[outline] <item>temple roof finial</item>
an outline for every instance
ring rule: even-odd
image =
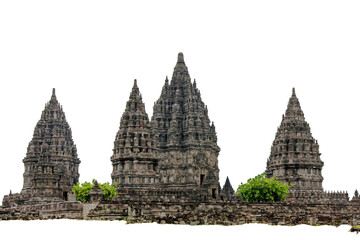
[[[97,188],[99,187],[99,185],[97,180],[93,180],[94,187]]]
[[[179,54],[178,52],[178,57],[177,62],[174,69],[172,80],[173,82],[175,79],[175,82],[179,81],[183,81],[183,79],[186,79],[186,81],[190,81],[189,73],[184,61],[184,56],[182,52],[180,52]],[[179,75],[177,74],[184,75],[184,77],[177,76]]]
[[[184,62],[184,56],[182,52],[179,52],[178,55],[178,62]]]
[[[127,102],[125,111],[133,111],[135,112],[139,110],[140,111],[145,111],[145,106],[143,102],[142,101],[142,96],[140,92],[139,88],[137,85],[137,79],[134,79],[134,83],[132,89],[130,93],[129,99]]]
[[[297,119],[301,119],[300,118],[304,121],[304,115],[301,108],[299,101],[295,93],[295,88],[292,88],[292,94],[289,100],[287,108],[285,114],[285,118]]]
[[[141,100],[141,98],[138,86],[137,85],[137,79],[134,79],[134,82],[131,93],[130,94],[130,99],[137,99],[139,96]]]
[[[55,103],[57,103],[57,100],[55,92],[55,88],[52,89],[52,94],[50,102]]]

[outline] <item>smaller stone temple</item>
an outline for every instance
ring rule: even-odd
[[[234,196],[235,192],[230,182],[229,177],[227,177],[224,185],[222,189],[224,195],[228,197],[230,197]]]
[[[292,190],[306,190],[321,191],[323,190],[322,185],[323,178],[321,174],[322,167],[324,165],[320,158],[319,147],[318,142],[312,136],[309,124],[305,120],[304,114],[302,110],[298,99],[295,93],[295,89],[293,89],[285,114],[278,129],[274,140],[271,149],[270,157],[267,161],[267,167],[265,172],[268,178],[269,177],[275,176],[277,180],[284,182],[292,183]]]
[[[126,108],[121,118],[120,127],[116,135],[111,161],[113,166],[113,171],[111,175],[112,181],[113,184],[118,183],[118,188],[125,188],[140,187],[145,188],[153,185],[159,182],[159,174],[157,173],[158,163],[158,159],[155,152],[154,141],[148,116],[145,110],[145,106],[138,88],[136,79],[134,81],[134,85],[130,94],[129,100],[126,104]]]
[[[19,205],[24,204],[32,204],[50,202],[66,201],[71,191],[72,186],[76,184],[79,180],[79,167],[80,161],[77,154],[77,150],[72,137],[72,131],[67,121],[61,105],[58,101],[55,94],[54,88],[52,94],[50,101],[45,106],[40,119],[35,127],[33,137],[28,146],[26,156],[23,161],[25,167],[23,188],[20,194],[11,194],[4,197],[3,206]]]

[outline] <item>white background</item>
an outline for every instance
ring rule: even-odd
[[[191,77],[195,78],[218,134],[220,179],[222,186],[227,175],[235,189],[242,182],[264,171],[272,142],[294,86],[314,137],[318,140],[323,163],[324,190],[347,190],[351,198],[356,187],[360,190],[359,172],[360,116],[360,70],[360,3],[356,1],[307,1],[214,1],[66,1],[0,1],[0,198],[11,190],[18,193],[22,188],[23,160],[35,126],[54,86],[72,130],[80,159],[80,181],[89,181],[95,177],[101,182],[110,181],[112,146],[135,77],[142,94],[147,113],[151,118],[153,103],[159,98],[166,75],[170,78],[177,59],[178,52],[183,52]]]

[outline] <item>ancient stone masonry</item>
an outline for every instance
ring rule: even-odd
[[[354,193],[354,195],[352,199],[352,202],[355,202],[360,203],[360,198],[357,188]]]
[[[28,146],[26,156],[23,160],[25,167],[23,188],[20,194],[10,194],[11,196],[4,197],[3,205],[26,204],[33,204],[41,202],[53,202],[67,200],[68,195],[71,191],[72,186],[79,180],[79,175],[78,170],[80,162],[77,154],[77,150],[72,138],[72,133],[69,125],[66,120],[64,112],[55,95],[55,89],[54,89],[50,100],[46,105],[36,126],[34,132],[33,137]]]
[[[111,159],[113,167],[113,171],[111,175],[113,184],[117,181],[119,189],[127,188],[140,187],[144,188],[152,186],[159,182],[158,165],[158,159],[156,150],[154,144],[154,139],[152,133],[149,119],[147,114],[145,111],[145,107],[135,79],[131,93],[124,112],[121,119],[119,131],[117,132],[114,144],[113,155]]]
[[[151,222],[176,224],[205,225],[217,224],[230,225],[250,223],[262,223],[276,225],[295,225],[299,224],[320,225],[339,225],[343,224],[356,225],[360,224],[360,205],[352,202],[304,203],[301,202],[291,203],[282,202],[278,203],[254,203],[244,202],[239,199],[221,201],[215,200],[199,202],[194,200],[146,201],[132,201],[110,202],[104,201],[88,213],[89,219],[108,220],[118,220],[125,219],[131,223],[138,223]]]
[[[171,81],[166,78],[160,97],[155,103],[153,109],[153,116],[151,120],[152,127],[158,149],[160,181],[165,186],[170,189],[190,189],[195,190],[200,194],[209,195],[214,198],[218,197],[220,191],[218,182],[219,178],[218,157],[220,149],[217,144],[217,138],[214,124],[209,121],[207,106],[202,101],[200,92],[196,85],[196,81],[192,82],[182,53],[178,53],[178,58]]]
[[[99,186],[98,182],[95,179],[94,186],[89,194],[90,198],[90,202],[99,202],[103,199],[104,195],[104,194]]]
[[[274,176],[279,180],[293,184],[290,193],[285,202],[277,203],[253,203],[245,202],[235,193],[228,176],[222,190],[219,181],[218,155],[220,150],[217,144],[217,138],[214,124],[210,122],[207,107],[203,102],[195,81],[192,82],[182,53],[180,53],[170,82],[167,77],[160,96],[154,105],[153,117],[149,121],[136,79],[120,121],[120,126],[115,138],[111,161],[113,168],[111,175],[113,184],[118,183],[117,196],[110,200],[104,200],[104,194],[96,180],[90,194],[90,203],[82,203],[75,201],[74,195],[70,194],[72,186],[79,180],[78,168],[80,163],[70,129],[61,106],[55,97],[55,89],[35,128],[33,137],[29,144],[26,156],[23,161],[25,166],[24,185],[21,193],[14,193],[4,196],[0,212],[0,220],[27,219],[53,219],[51,218],[126,220],[130,222],[150,222],[184,224],[239,224],[255,222],[286,225],[305,224],[329,224],[334,225],[347,224],[356,225],[360,224],[360,197],[357,189],[351,201],[347,192],[323,192],[321,171],[323,166],[320,156],[318,143],[312,136],[309,125],[305,120],[304,115],[294,89],[271,149],[265,172],[268,178]]]
[[[120,127],[115,139],[113,153],[111,160],[113,165],[112,182],[118,184],[119,197],[131,196],[136,199],[138,195],[159,198],[170,195],[177,197],[184,196],[195,199],[199,197],[208,198],[218,198],[221,194],[219,184],[219,173],[217,156],[220,150],[216,143],[217,139],[214,125],[210,123],[206,107],[201,98],[200,93],[196,86],[196,82],[192,83],[184,61],[183,54],[179,53],[171,82],[167,78],[160,97],[154,106],[154,114],[150,125],[136,80],[120,122]]]
[[[322,185],[323,178],[321,174],[323,163],[320,158],[319,147],[318,143],[312,136],[309,125],[306,121],[298,99],[295,93],[295,89],[293,89],[292,95],[288,103],[287,109],[277,132],[271,148],[271,152],[267,164],[266,173],[268,177],[276,176],[277,180],[290,183],[293,185],[292,190],[304,190],[321,191],[323,190]]]

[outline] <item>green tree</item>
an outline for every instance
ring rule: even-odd
[[[285,200],[289,193],[289,189],[292,185],[288,183],[284,184],[280,181],[277,181],[274,176],[271,178],[266,178],[264,174],[260,174],[253,178],[247,179],[247,183],[241,183],[236,191],[236,195],[241,197],[244,201],[254,202],[258,202],[262,201],[267,202],[276,202]]]
[[[89,195],[93,187],[96,180],[94,179],[93,178],[92,183],[86,181],[80,185],[78,181],[77,184],[73,186],[72,191],[76,196],[76,200],[83,202],[88,202],[90,201],[90,197]],[[100,182],[99,185],[100,188],[104,194],[104,199],[108,200],[111,199],[117,195],[117,182],[113,185],[111,185],[107,182],[102,184]]]

